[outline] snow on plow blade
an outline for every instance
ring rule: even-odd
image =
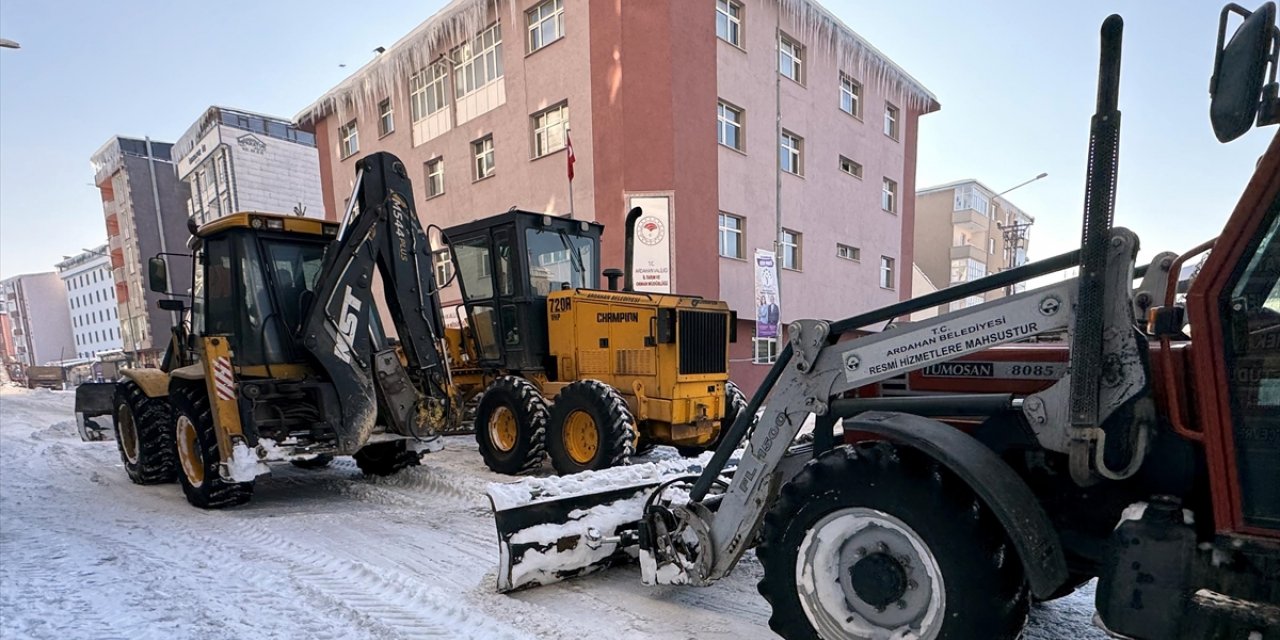
[[[490,483],[488,492],[494,511],[500,554],[497,581],[498,592],[504,592],[551,583],[586,574],[620,563],[633,561],[637,555],[631,538],[620,533],[633,530],[644,514],[645,503],[653,489],[666,480],[700,474],[710,453],[701,458],[665,460],[557,477],[532,478],[510,483]]]

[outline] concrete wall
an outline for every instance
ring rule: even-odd
[[[28,365],[43,365],[49,362],[74,358],[76,352],[71,330],[66,293],[63,283],[55,272],[16,276],[5,281],[15,344],[19,360]]]

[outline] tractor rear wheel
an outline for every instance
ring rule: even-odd
[[[365,475],[382,476],[390,476],[408,467],[420,464],[422,453],[410,448],[407,440],[397,440],[386,442],[380,442],[366,445],[357,451],[353,456],[358,467]]]
[[[476,409],[474,428],[475,437],[485,464],[494,472],[511,475],[522,473],[540,467],[546,455],[545,443],[549,413],[546,402],[536,386],[528,380],[515,376],[502,376],[493,381],[484,392]]]
[[[740,413],[746,409],[747,403],[745,396],[738,386],[730,380],[725,383],[725,414],[720,421],[719,430],[713,441],[705,447],[676,447],[683,457],[695,457],[707,450],[713,451],[718,448]],[[748,429],[743,441],[749,440],[752,429]]]
[[[138,384],[128,379],[117,384],[113,402],[114,408],[113,417],[116,439],[122,462],[128,476],[132,482],[143,485],[160,484],[175,481],[176,455],[173,436],[173,411],[168,397],[149,398]]]
[[[1014,639],[1020,634],[1029,610],[1029,593],[1019,559],[998,521],[963,482],[918,451],[882,443],[840,447],[819,457],[782,488],[780,497],[766,517],[757,554],[765,571],[758,590],[772,606],[770,628],[787,639],[896,637],[904,633],[922,639]]]
[[[596,380],[578,380],[564,387],[556,398],[551,410],[547,449],[553,466],[561,475],[590,470],[597,470],[625,464],[634,452],[637,435],[636,421],[622,396],[613,387]]]
[[[181,385],[171,388],[170,397],[176,412],[175,436],[180,470],[178,474],[188,503],[203,509],[219,509],[241,505],[251,500],[255,482],[230,482],[222,478],[220,473],[221,459],[216,429],[208,397],[203,387],[195,385]]]

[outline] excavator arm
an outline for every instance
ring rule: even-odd
[[[449,416],[450,384],[443,340],[443,317],[433,270],[430,244],[414,210],[411,184],[401,161],[393,155],[379,151],[358,161],[356,185],[339,233],[328,248],[303,325],[303,344],[336,387],[342,414],[342,423],[335,425],[343,449],[354,450],[367,442],[382,408],[387,426],[397,434],[422,438],[433,434]],[[399,347],[386,344],[378,330],[375,272],[380,279],[386,307],[400,340]]]

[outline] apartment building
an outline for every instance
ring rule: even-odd
[[[9,328],[9,337],[5,342],[12,346],[12,359],[22,368],[74,358],[76,353],[67,306],[67,296],[62,281],[56,272],[17,275],[0,282]]]
[[[917,118],[940,107],[927,89],[827,10],[812,0],[659,0],[620,3],[608,0],[455,0],[298,114],[299,125],[316,133],[326,211],[342,212],[354,182],[354,160],[375,150],[396,153],[411,171],[420,218],[443,228],[517,207],[599,221],[606,226],[602,266],[623,266],[623,215],[640,204],[663,238],[636,261],[638,280],[647,289],[722,298],[740,313],[739,342],[731,348],[732,378],[753,389],[777,353],[776,338],[755,338],[754,252],[759,248],[779,253],[781,323],[805,317],[842,317],[911,296]]]
[[[190,196],[187,202],[187,213],[202,224],[231,213],[248,210],[295,214],[308,217],[325,218],[325,210],[321,193],[318,155],[313,134],[299,129],[286,119],[226,107],[212,106],[173,144],[172,157],[178,179],[186,183]]]
[[[123,346],[115,294],[116,290],[112,272],[108,243],[64,259],[56,265],[65,289],[76,358],[83,359],[93,359],[100,351],[119,350]]]
[[[1025,263],[1034,218],[982,183],[972,178],[920,190],[916,194],[915,263],[931,281],[942,287],[969,281]],[[967,307],[1004,296],[1006,292],[999,290],[952,303],[951,308]],[[1021,292],[1026,286],[1019,283],[1014,289]]]
[[[152,257],[164,253],[186,254],[188,193],[186,184],[177,179],[171,156],[172,144],[137,138],[117,136],[107,141],[91,158],[96,184],[100,191],[106,228],[121,347],[138,365],[158,364],[167,345],[176,314],[159,310],[155,304],[162,296],[148,290],[146,262]],[[191,260],[176,256],[164,256],[167,261],[171,291],[186,293],[190,287]]]

